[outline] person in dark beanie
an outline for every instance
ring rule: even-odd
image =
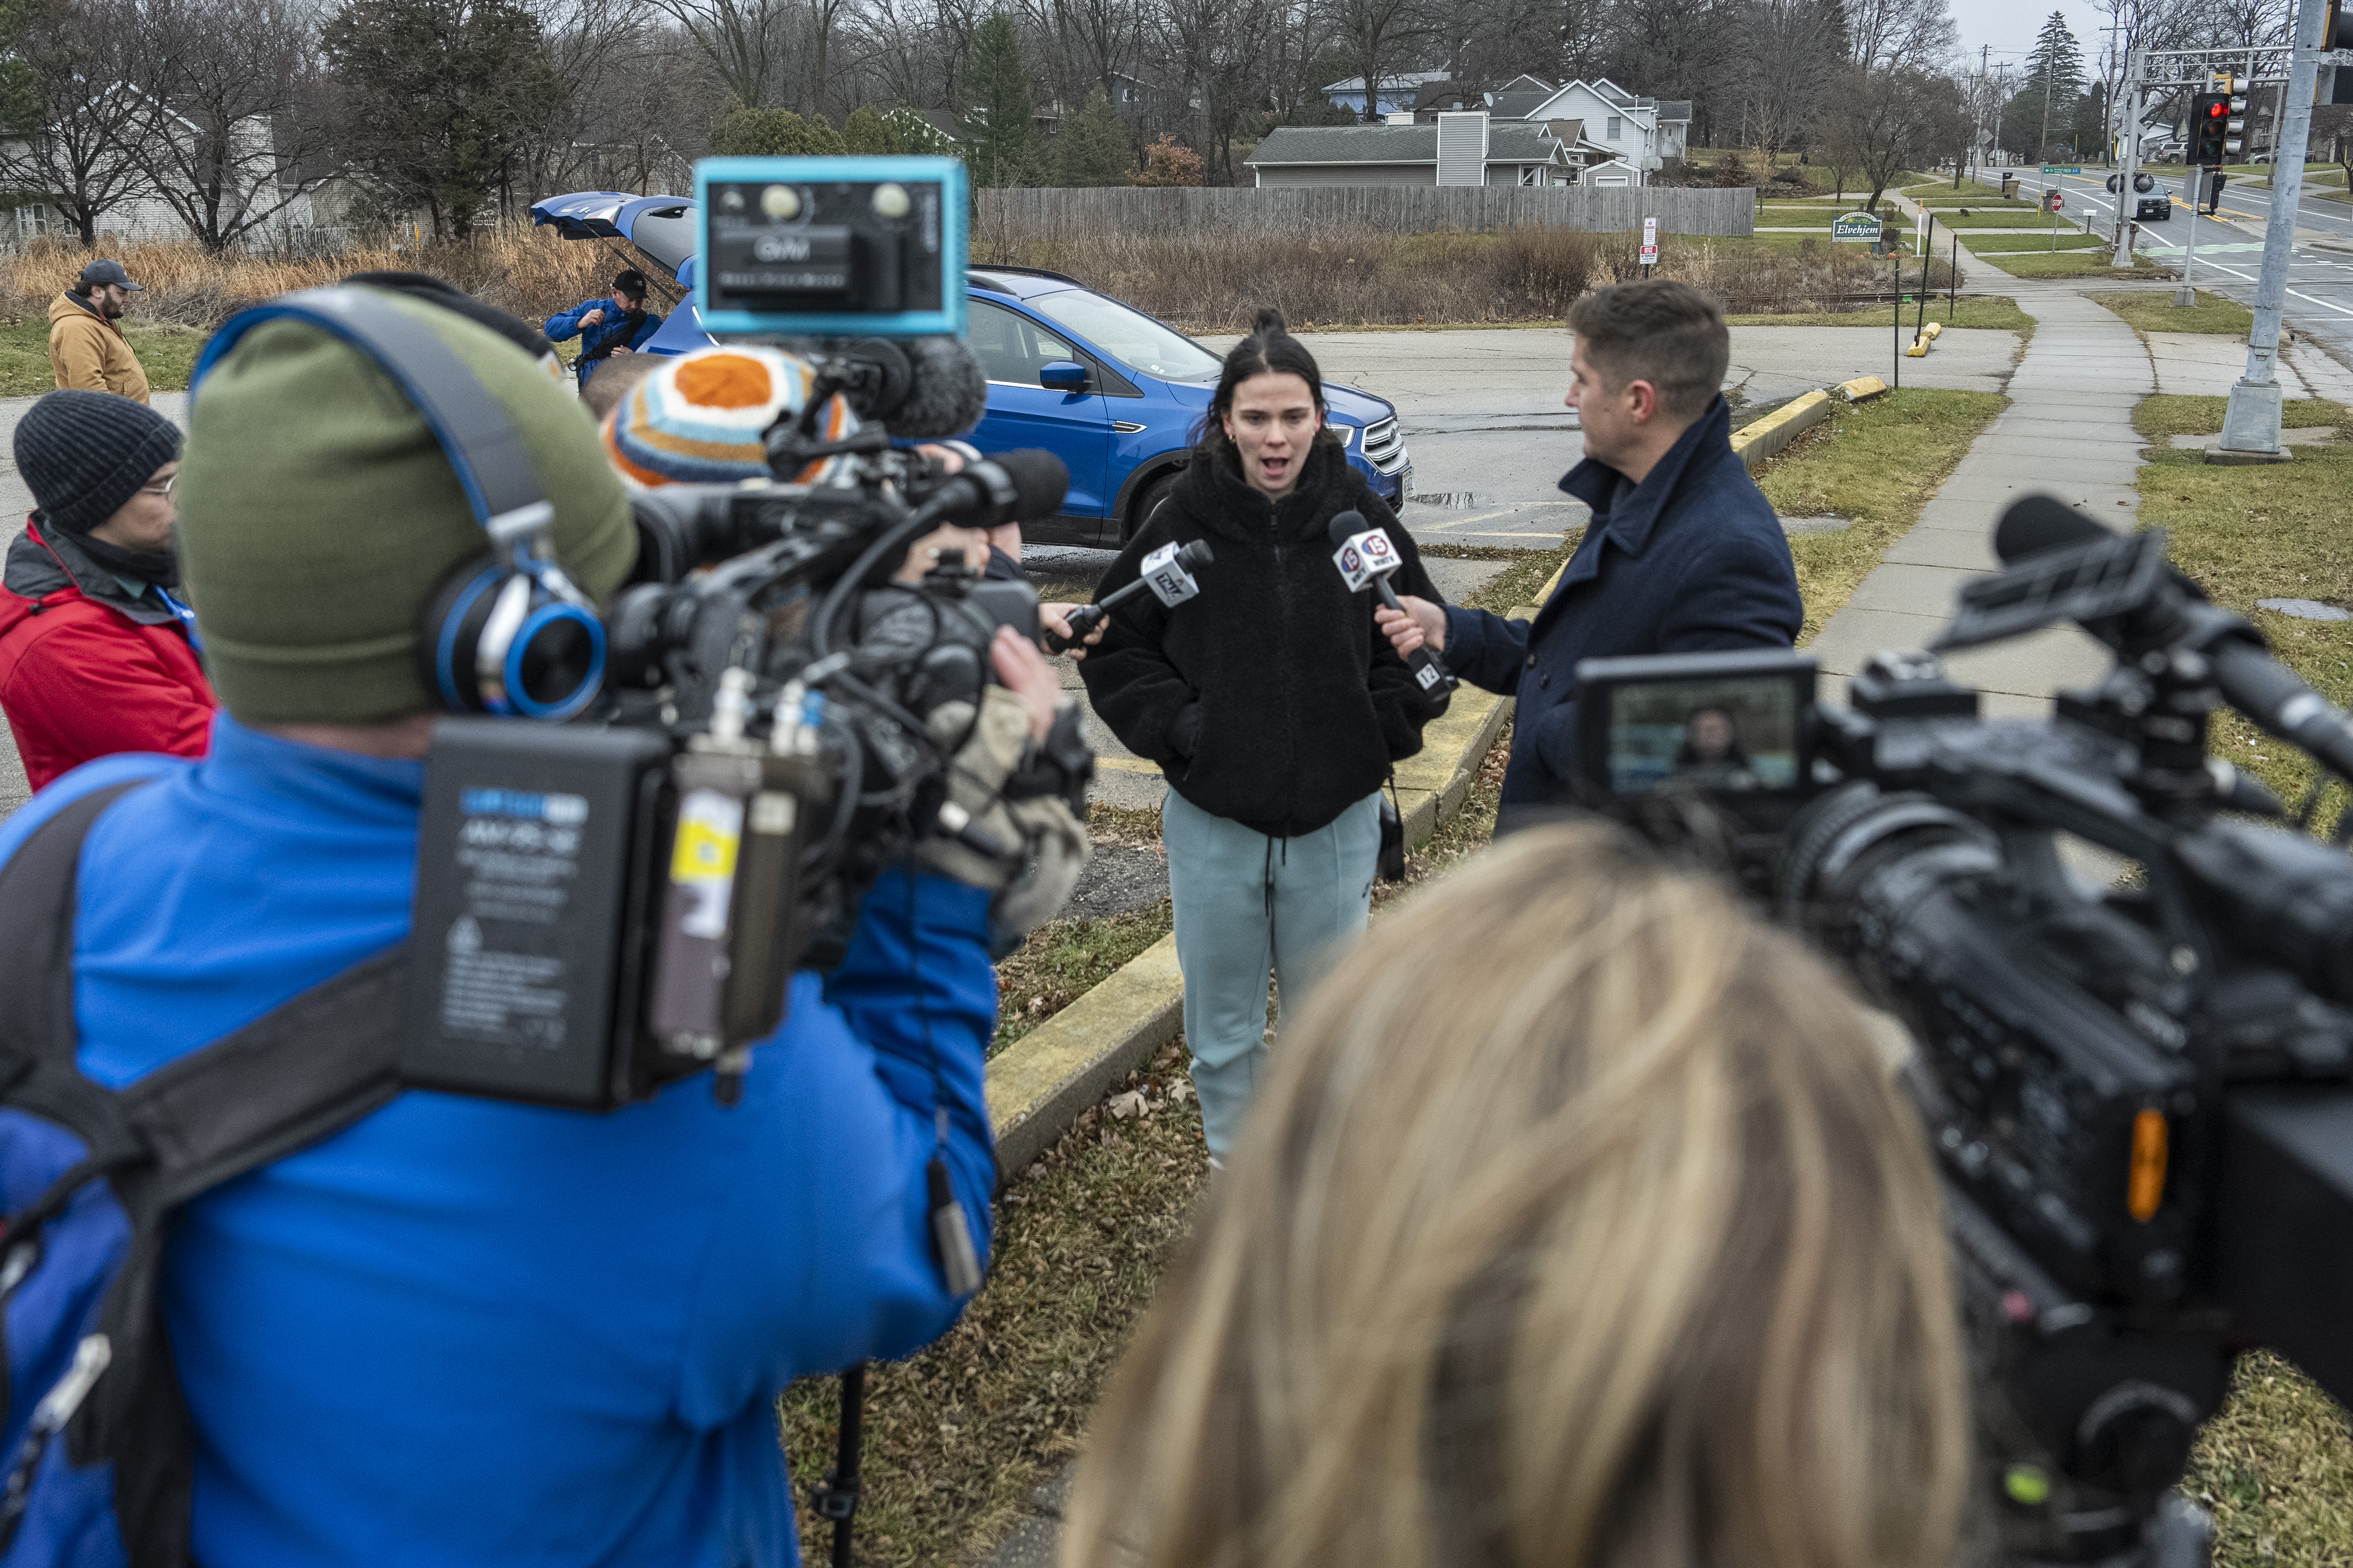
[[[616,354],[635,352],[660,328],[664,318],[645,309],[649,282],[640,271],[627,268],[616,276],[610,296],[601,300],[591,299],[547,320],[545,336],[557,342],[579,336],[583,347],[576,362],[580,384],[585,388],[601,363]]]
[[[422,1563],[450,1568],[565,1568],[591,1563],[785,1566],[797,1559],[792,1483],[776,1448],[776,1399],[794,1378],[915,1351],[954,1323],[970,1287],[934,1260],[934,1181],[953,1194],[985,1268],[995,1176],[982,1057],[996,1026],[990,888],[972,851],[933,837],[879,877],[838,966],[791,977],[781,1028],[752,1053],[732,1106],[700,1075],[607,1115],[410,1089],[337,1132],[194,1199],[174,1215],[159,1297],[194,1452],[181,1559],[216,1563]],[[373,356],[303,319],[253,323],[193,386],[179,541],[223,709],[205,758],[111,757],[76,770],[0,825],[0,868],[61,808],[117,784],[80,846],[70,949],[80,1072],[113,1089],[144,1081],[331,979],[411,941],[421,811],[438,704],[423,624],[439,589],[492,559],[457,472],[420,412]],[[551,513],[549,552],[583,595],[604,602],[630,576],[638,549],[628,500],[575,397],[500,331],[396,289],[380,295],[498,403]],[[1041,654],[1007,629],[957,769],[968,780],[984,743],[1003,778],[1053,722],[1059,684]],[[414,931],[414,942],[481,953],[490,1003],[530,1019],[554,978],[521,973],[497,947],[505,916]],[[573,918],[531,896],[573,886],[519,837],[465,858],[520,901],[514,920]],[[529,746],[532,721],[478,721]],[[523,830],[583,818],[482,817]]]
[[[1095,710],[1125,745],[1160,766],[1170,786],[1162,809],[1187,1041],[1209,1156],[1219,1165],[1231,1148],[1268,1059],[1266,1016],[1270,969],[1286,1019],[1366,922],[1380,849],[1380,792],[1394,763],[1419,752],[1423,726],[1445,710],[1445,695],[1427,696],[1374,626],[1371,595],[1353,593],[1333,559],[1331,520],[1351,508],[1388,533],[1404,563],[1393,580],[1398,591],[1438,599],[1411,538],[1349,463],[1326,421],[1320,368],[1274,310],[1264,310],[1252,334],[1230,351],[1183,475],[1101,580],[1098,598],[1138,579],[1145,557],[1163,546],[1210,542],[1215,559],[1198,569],[1199,595],[1170,608],[1147,594],[1112,612],[1103,641],[1079,665]]]
[[[168,418],[128,399],[104,393],[62,389],[44,396],[24,414],[13,436],[16,462],[39,506],[8,551],[0,579],[0,700],[33,788],[92,758],[126,751],[202,756],[207,745],[216,700],[202,666],[191,613],[179,595],[180,574],[173,540],[179,430]]]
[[[118,322],[126,312],[130,293],[142,290],[117,261],[100,258],[85,266],[74,289],[61,293],[50,305],[49,349],[57,388],[112,393],[146,405],[150,400],[150,382]]]

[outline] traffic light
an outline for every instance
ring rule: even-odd
[[[2211,166],[2227,162],[2231,98],[2228,94],[2211,93],[2193,96],[2191,110],[2190,162],[2195,166]]]
[[[2243,95],[2234,93],[2227,99],[2228,116],[2224,122],[2223,152],[2228,155],[2217,162],[2235,161],[2242,153],[2248,100]]]
[[[2329,0],[2320,46],[2325,50],[2345,49],[2353,50],[2353,6],[2347,5],[2344,0]]]

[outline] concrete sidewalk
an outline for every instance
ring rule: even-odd
[[[2021,291],[2018,303],[2038,321],[2035,333],[2008,386],[2012,404],[1977,441],[1922,513],[1914,530],[1895,543],[1811,644],[1825,674],[1850,678],[1874,651],[1926,646],[1948,621],[1960,587],[1996,568],[1990,532],[2003,508],[2029,493],[2048,493],[2120,531],[2136,526],[2137,495],[2134,486],[2144,444],[2131,426],[2133,406],[2157,388],[2149,355],[2133,331],[2113,313],[2072,292]],[[1989,713],[2038,712],[2060,687],[2096,681],[2109,662],[2097,643],[2071,627],[1956,656],[1948,663],[1954,678],[1984,689]],[[1844,700],[1841,679],[1824,689],[1831,700]]]

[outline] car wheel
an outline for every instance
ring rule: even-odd
[[[1123,545],[1134,538],[1162,502],[1171,494],[1183,472],[1180,467],[1153,479],[1142,489],[1131,508],[1121,538]]]

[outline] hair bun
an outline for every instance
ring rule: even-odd
[[[1288,334],[1287,322],[1280,310],[1267,306],[1257,312],[1253,329],[1253,335],[1265,334]]]

